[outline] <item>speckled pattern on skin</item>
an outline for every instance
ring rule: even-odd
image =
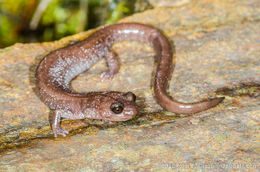
[[[135,23],[122,23],[105,27],[96,32],[81,42],[53,51],[44,58],[39,65],[36,72],[37,88],[41,98],[50,108],[54,110],[52,124],[52,128],[55,138],[59,135],[65,136],[69,132],[64,129],[60,128],[60,118],[77,119],[89,118],[98,119],[102,119],[110,121],[125,121],[131,119],[138,113],[138,109],[135,103],[135,95],[130,92],[126,93],[116,92],[94,92],[83,94],[75,93],[70,87],[70,83],[73,78],[84,71],[88,69],[103,57],[107,59],[109,70],[100,75],[103,79],[107,78],[111,79],[119,71],[119,64],[115,55],[110,48],[116,42],[127,40],[135,40],[147,43],[154,48],[158,58],[158,64],[154,84],[155,97],[158,103],[167,110],[176,113],[184,113],[188,114],[195,113],[208,109],[217,105],[224,99],[223,97],[190,104],[178,102],[172,99],[166,92],[167,84],[172,66],[172,59],[173,53],[171,45],[166,37],[157,29],[146,25]]]

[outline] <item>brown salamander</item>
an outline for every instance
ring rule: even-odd
[[[71,80],[79,74],[85,71],[97,62],[103,57],[106,58],[109,70],[101,74],[101,78],[111,78],[118,73],[119,65],[116,55],[111,49],[112,45],[116,42],[127,40],[135,40],[147,43],[153,47],[158,57],[158,61],[154,84],[155,97],[158,103],[165,109],[170,112],[187,114],[196,113],[213,107],[220,103],[224,98],[216,98],[196,103],[182,103],[174,100],[166,93],[166,89],[172,64],[173,51],[167,38],[156,28],[142,24],[134,23],[123,23],[107,26],[97,31],[84,40],[77,43],[54,51],[48,54],[40,63],[36,72],[36,87],[43,102],[49,106],[53,111],[52,128],[55,138],[58,135],[66,136],[69,132],[60,127],[60,118],[77,119],[89,118],[98,119],[102,119],[110,121],[125,121],[134,117],[138,112],[138,108],[135,102],[136,96],[130,92],[125,93],[119,92],[100,92],[78,93],[72,90],[70,86]]]

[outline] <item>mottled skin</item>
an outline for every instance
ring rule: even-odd
[[[70,82],[74,77],[88,69],[103,57],[106,58],[109,70],[101,74],[102,79],[111,78],[119,71],[119,64],[115,54],[111,49],[113,43],[125,40],[135,40],[147,43],[154,48],[158,58],[157,70],[155,76],[154,87],[155,97],[158,103],[165,109],[172,112],[188,114],[195,113],[208,109],[215,106],[221,102],[224,98],[216,98],[202,102],[189,104],[178,102],[169,97],[166,91],[167,84],[172,66],[172,57],[173,55],[171,46],[167,38],[157,29],[146,25],[135,23],[122,23],[105,27],[99,30],[84,40],[75,44],[53,51],[44,58],[39,65],[36,72],[37,86],[41,99],[54,111],[53,115],[52,128],[55,137],[59,135],[65,136],[69,132],[64,129],[60,128],[60,118],[77,119],[89,118],[98,119],[102,119],[110,121],[125,121],[134,117],[138,113],[138,108],[135,102],[135,95],[130,92],[126,93],[116,92],[92,92],[84,94],[77,93],[72,90],[70,86]]]

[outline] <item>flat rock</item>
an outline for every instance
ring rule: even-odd
[[[53,138],[49,123],[49,109],[39,99],[34,92],[35,82],[34,74],[38,63],[45,55],[54,50],[87,37],[93,30],[65,38],[61,40],[47,43],[19,44],[0,50],[0,142],[0,171],[66,171],[171,171],[176,169],[183,170],[209,170],[228,171],[232,170],[243,171],[257,171],[259,167],[259,149],[257,145],[257,137],[259,137],[259,124],[260,110],[259,106],[260,82],[259,74],[260,38],[260,2],[256,0],[245,1],[239,0],[220,1],[214,0],[192,1],[179,7],[156,8],[128,17],[120,22],[140,22],[154,26],[162,30],[173,44],[175,50],[174,61],[174,71],[169,86],[169,94],[179,101],[188,102],[195,102],[210,97],[225,96],[225,100],[219,106],[192,116],[178,115],[164,111],[156,102],[153,96],[152,84],[156,63],[156,55],[150,46],[135,42],[124,42],[115,44],[113,48],[120,57],[121,68],[119,74],[111,81],[101,82],[99,74],[107,68],[103,60],[85,73],[79,75],[72,83],[72,87],[79,92],[108,90],[127,91],[132,91],[138,96],[138,100],[141,110],[137,117],[129,121],[109,124],[98,120],[89,120],[63,121],[62,126],[70,130],[70,134],[65,138]]]

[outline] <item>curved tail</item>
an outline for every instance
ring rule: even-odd
[[[172,57],[173,55],[171,46],[168,40],[163,34],[159,32],[155,35],[151,35],[150,39],[155,50],[158,56],[158,64],[156,74],[155,76],[154,87],[155,96],[157,101],[162,107],[171,112],[175,113],[190,114],[200,112],[208,109],[213,107],[217,105],[224,100],[224,97],[216,98],[195,103],[182,103],[174,100],[166,93],[166,89],[168,82],[169,77],[172,66]]]

